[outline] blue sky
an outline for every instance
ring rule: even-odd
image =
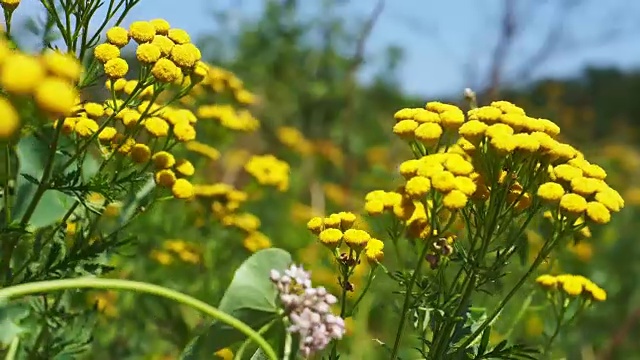
[[[373,68],[386,46],[393,44],[404,48],[405,58],[400,70],[400,80],[406,91],[428,97],[462,91],[465,87],[478,85],[485,78],[497,37],[502,0],[388,0],[369,41],[366,53],[374,60],[368,65]],[[614,65],[626,68],[640,67],[640,47],[637,40],[640,30],[637,20],[631,15],[640,13],[640,0],[587,0],[586,5],[571,12],[565,23],[564,39],[581,45],[571,46],[564,43],[556,53],[533,73],[537,76],[564,76],[577,73],[587,65]],[[247,21],[259,14],[263,0],[144,0],[128,15],[128,21],[149,19],[160,17],[167,19],[175,27],[184,28],[196,37],[216,27],[212,14],[213,9],[230,8],[238,18]],[[540,45],[555,22],[555,10],[560,0],[517,0],[519,17],[526,23],[518,38],[506,63],[506,75],[512,78],[525,61]],[[337,9],[353,20],[354,26],[374,8],[377,0],[350,0],[348,5]],[[18,18],[40,13],[39,0],[24,0],[16,14]],[[300,0],[311,14],[317,9],[320,0]],[[526,7],[532,3],[540,4],[535,12]],[[365,70],[362,75],[365,80],[371,72]]]

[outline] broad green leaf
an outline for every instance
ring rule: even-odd
[[[277,291],[269,279],[269,274],[272,269],[283,270],[290,266],[292,259],[290,254],[282,249],[273,248],[259,251],[247,259],[237,270],[219,305],[219,309],[233,316],[251,326],[254,330],[258,330],[276,317],[277,307],[276,303]],[[244,339],[244,335],[228,325],[214,321],[203,333],[192,340],[182,353],[181,359],[186,360],[209,358],[218,350]]]

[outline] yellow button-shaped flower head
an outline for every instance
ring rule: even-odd
[[[111,79],[118,79],[124,77],[127,73],[129,69],[128,63],[124,59],[120,58],[116,58],[109,60],[105,63],[104,67],[104,71],[107,77]]]
[[[129,33],[132,39],[133,39],[140,44],[142,43],[151,42],[156,34],[155,27],[150,22],[142,21],[135,21],[130,25],[129,29]]]
[[[161,49],[157,46],[151,43],[145,43],[138,46],[136,50],[136,57],[141,63],[146,64],[150,64],[154,63],[160,59],[161,55]]]
[[[157,34],[159,34],[166,35],[170,29],[170,24],[167,20],[159,18],[150,21],[150,22],[154,27]]]
[[[473,143],[476,144],[480,141],[488,127],[488,125],[478,120],[471,120],[461,125],[458,131],[459,135]]]
[[[411,119],[403,120],[396,123],[393,128],[393,132],[397,135],[407,139],[413,138],[415,131],[419,125],[417,122]]]
[[[584,212],[587,208],[587,202],[585,198],[577,194],[570,193],[562,196],[560,203],[560,208],[566,212],[574,214],[580,214]]]
[[[177,179],[173,185],[171,189],[173,194],[175,198],[180,199],[188,199],[194,196],[194,188],[192,184],[188,180],[184,179]]]
[[[78,98],[78,94],[76,88],[67,82],[57,78],[47,78],[38,85],[35,91],[34,97],[39,108],[54,117],[69,116]]]
[[[185,159],[182,159],[177,161],[175,167],[175,171],[179,174],[183,176],[193,176],[195,172],[195,168],[191,162]]]
[[[609,210],[606,206],[601,203],[596,201],[592,201],[587,204],[586,213],[588,218],[592,221],[598,224],[605,224],[611,221],[611,214]]]
[[[171,60],[175,62],[176,65],[183,68],[193,68],[197,61],[201,60],[201,54],[198,48],[194,45],[190,43],[185,44],[179,44],[173,47],[171,51]]]
[[[162,56],[166,56],[170,55],[172,49],[175,45],[175,44],[172,40],[167,37],[163,35],[156,35],[152,41],[151,44],[155,45],[156,46],[160,49]]]
[[[555,288],[556,285],[558,281],[557,281],[556,277],[546,274],[542,275],[537,278],[536,279],[536,283],[537,283],[546,288]]]
[[[597,192],[595,196],[595,200],[601,203],[607,207],[610,211],[617,212],[621,210],[624,206],[624,200],[617,191],[611,188],[607,187]]]
[[[430,191],[431,187],[431,182],[428,177],[417,176],[408,180],[405,186],[405,191],[407,195],[413,198],[420,198],[426,195]]]
[[[146,119],[144,123],[145,128],[147,132],[155,137],[163,137],[168,135],[169,131],[169,125],[166,121],[161,118],[153,116]]]
[[[537,194],[539,197],[548,202],[555,203],[559,202],[564,195],[565,191],[563,187],[559,184],[554,182],[546,182],[548,183],[541,184],[538,189]]]
[[[124,28],[117,26],[118,27],[113,27],[107,31],[106,36],[108,43],[116,46],[121,48],[127,45],[129,41],[129,32]]]
[[[438,124],[434,123],[423,123],[418,126],[414,132],[414,135],[416,139],[422,142],[426,145],[431,145],[435,143],[439,140],[442,135],[443,131],[442,127]]]
[[[431,181],[432,187],[441,192],[445,193],[455,189],[455,176],[451,172],[447,171],[442,171],[432,176]]]
[[[0,97],[0,119],[3,119],[0,122],[0,139],[7,139],[11,137],[18,129],[20,125],[20,119],[18,113],[11,103],[4,97]]]
[[[191,141],[195,139],[196,135],[195,129],[192,125],[187,122],[182,122],[175,125],[173,131],[175,136],[178,141],[185,142]]]
[[[0,71],[0,85],[9,93],[19,95],[27,95],[32,93],[38,85],[42,82],[46,75],[45,69],[42,63],[34,57],[19,53],[15,53],[6,58]]]
[[[372,199],[374,200],[366,201],[364,207],[364,208],[367,213],[372,216],[379,215],[383,213],[384,209],[384,202],[380,200],[376,199]]]
[[[357,252],[362,251],[365,247],[371,238],[370,234],[363,230],[353,229],[349,229],[344,232],[344,240],[347,245],[352,249]]]
[[[161,58],[156,62],[152,68],[151,72],[155,79],[163,83],[172,83],[176,81],[180,77],[181,73],[180,69],[174,62],[170,60],[165,58]]]
[[[168,169],[174,166],[176,162],[174,156],[170,153],[165,151],[162,151],[155,153],[152,158],[155,168],[159,170],[164,169]]]
[[[82,68],[81,65],[77,59],[69,54],[64,54],[58,51],[47,51],[43,57],[43,62],[48,72],[55,76],[59,77],[71,82],[75,82],[79,80],[82,72]]]
[[[141,164],[148,162],[150,158],[151,152],[149,148],[146,144],[142,144],[138,143],[132,147],[130,154],[129,154],[134,163]]]
[[[76,123],[74,128],[76,133],[81,137],[88,137],[92,136],[95,132],[99,130],[99,126],[94,120],[87,118],[79,118]]]
[[[443,198],[443,206],[450,210],[458,210],[464,208],[466,205],[468,200],[468,196],[463,193],[462,191],[454,189],[447,193]]]
[[[384,243],[379,239],[371,238],[366,246],[364,253],[367,260],[371,265],[376,265],[382,261],[384,257],[384,253],[383,251],[384,247]]]
[[[104,64],[110,60],[115,59],[120,57],[120,50],[117,46],[107,43],[97,45],[94,49],[94,55],[96,59],[100,62]]]
[[[307,229],[314,234],[318,235],[322,231],[324,227],[323,223],[323,219],[320,217],[312,217],[307,223]]]
[[[173,28],[169,30],[167,35],[174,43],[179,44],[183,44],[190,43],[190,37],[188,33],[184,30],[175,28]]]
[[[170,188],[176,181],[176,175],[173,171],[168,169],[158,171],[155,175],[154,178],[157,184],[163,187]]]
[[[323,230],[319,233],[318,238],[321,243],[331,249],[334,249],[339,246],[343,238],[343,233],[339,229],[333,228],[330,228]]]
[[[352,227],[356,220],[356,215],[350,212],[341,212],[337,214],[340,218],[341,222],[341,228],[343,229],[347,229],[351,227]]]

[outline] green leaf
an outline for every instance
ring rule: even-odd
[[[251,360],[267,360],[268,358],[264,352],[263,353],[262,349],[257,349],[250,359]]]
[[[491,326],[487,326],[483,332],[479,347],[477,353],[477,357],[482,357],[485,353],[488,347],[491,331]]]
[[[237,270],[219,305],[219,309],[237,318],[257,330],[276,318],[278,309],[276,303],[277,291],[269,279],[269,274],[272,269],[283,270],[289,267],[292,262],[291,254],[281,249],[273,248],[259,251],[247,259]],[[184,350],[180,358],[185,360],[209,358],[218,350],[231,345],[245,338],[241,333],[227,325],[214,321],[202,334],[194,338]]]
[[[25,331],[19,324],[21,320],[28,316],[29,310],[22,304],[6,304],[4,300],[0,299],[0,345],[8,346],[14,339]]]
[[[49,151],[48,144],[32,135],[22,138],[16,148],[16,154],[19,161],[18,173],[16,181],[16,189],[14,207],[12,210],[13,219],[20,221],[25,214],[37,190],[38,185],[32,182],[35,179],[39,181],[42,177],[49,155]],[[73,203],[73,199],[69,196],[60,192],[53,190],[46,190],[39,202],[29,222],[33,226],[37,228],[48,226],[60,219]]]

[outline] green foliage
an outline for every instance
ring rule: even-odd
[[[249,257],[237,270],[219,305],[220,309],[247,323],[256,330],[277,319],[279,307],[276,302],[277,292],[267,275],[272,269],[281,271],[287,268],[293,261],[290,254],[283,250],[274,248],[260,251]],[[219,322],[214,322],[200,335],[191,341],[182,354],[181,359],[189,360],[202,358],[223,348],[228,347],[242,339],[242,335],[237,330]]]

